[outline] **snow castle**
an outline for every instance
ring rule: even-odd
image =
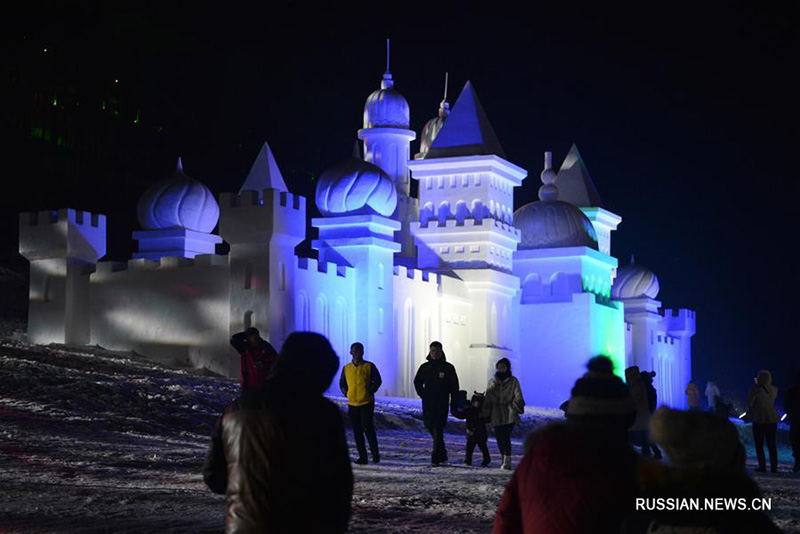
[[[36,343],[96,344],[113,350],[134,350],[150,358],[238,376],[238,357],[227,346],[230,334],[255,325],[278,349],[292,330],[314,330],[327,336],[345,364],[351,342],[360,341],[383,375],[382,395],[415,397],[412,380],[432,340],[440,340],[466,391],[483,391],[498,359],[509,357],[529,405],[556,407],[566,398],[589,357],[603,353],[614,360],[620,376],[629,364],[657,372],[655,382],[662,403],[684,408],[684,389],[691,377],[691,339],[696,330],[693,310],[661,310],[657,275],[633,261],[621,269],[611,253],[611,236],[622,217],[605,209],[575,145],[556,172],[546,152],[538,200],[514,210],[513,193],[528,173],[508,160],[471,84],[467,83],[451,110],[446,98],[422,131],[419,152],[411,158],[411,143],[417,136],[409,127],[409,107],[387,67],[379,88],[368,96],[359,133],[364,152],[330,166],[319,179],[314,200],[323,217],[311,220],[319,235],[312,243],[319,259],[296,256],[295,247],[306,239],[306,199],[290,193],[268,144],[264,145],[238,193],[222,193],[217,200],[206,186],[184,174],[180,159],[173,177],[153,185],[140,199],[137,214],[143,230],[132,233],[139,250],[129,262],[98,261],[106,252],[106,216],[67,209],[20,214],[20,253],[30,261],[29,341]],[[228,255],[215,255],[215,246],[224,240],[231,246]],[[418,180],[418,199],[411,195],[411,180]]]

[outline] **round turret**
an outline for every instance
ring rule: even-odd
[[[172,176],[153,185],[144,192],[137,205],[137,215],[140,225],[147,230],[157,230],[181,228],[209,234],[216,226],[219,218],[219,206],[211,191],[202,183],[184,174],[181,159],[178,158],[176,169]]]

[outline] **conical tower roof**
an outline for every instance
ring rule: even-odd
[[[492,154],[505,158],[505,154],[471,83],[468,81],[457,99],[451,112],[432,144],[424,159],[477,155],[485,155]]]
[[[264,189],[274,189],[285,192],[289,191],[278,167],[273,154],[267,142],[265,142],[254,162],[248,175],[239,192],[250,190],[259,192],[259,197],[262,197]]]
[[[558,188],[559,194],[559,199],[580,207],[603,207],[603,203],[578,150],[577,146],[573,144],[559,170],[555,184]]]

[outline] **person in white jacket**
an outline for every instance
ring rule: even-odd
[[[513,428],[519,417],[524,411],[525,404],[519,382],[511,373],[511,364],[507,358],[503,358],[497,362],[495,375],[488,383],[483,406],[484,416],[489,419],[494,429],[499,451],[502,456],[501,469],[511,470],[511,435]]]
[[[705,395],[707,399],[707,406],[709,411],[713,410],[716,404],[716,397],[721,396],[720,390],[716,383],[712,381],[708,381],[705,390]]]
[[[776,444],[777,424],[779,420],[779,415],[774,405],[778,392],[778,388],[772,384],[772,376],[769,370],[760,370],[755,379],[755,384],[750,390],[747,401],[747,413],[752,424],[756,452],[759,466],[755,471],[766,472],[766,462],[763,447],[765,439],[769,452],[771,472],[777,473],[778,458]]]

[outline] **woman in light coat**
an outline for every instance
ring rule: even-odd
[[[507,358],[503,358],[497,362],[495,376],[489,381],[483,406],[484,417],[488,418],[494,429],[499,451],[503,458],[501,468],[511,470],[511,435],[513,428],[519,417],[524,411],[525,404],[519,382],[511,373],[511,364]]]

